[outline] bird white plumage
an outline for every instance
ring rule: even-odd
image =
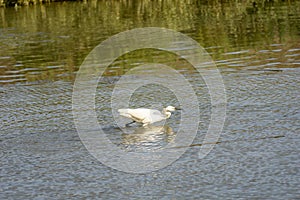
[[[143,126],[146,126],[150,124],[164,120],[170,118],[172,112],[179,109],[173,106],[169,106],[165,108],[161,112],[157,110],[151,109],[142,108],[132,109],[118,109],[119,114],[122,116],[132,119],[133,120],[132,124],[134,122],[143,123]]]

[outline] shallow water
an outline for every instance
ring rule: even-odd
[[[242,7],[241,3],[218,3],[196,4],[191,0],[176,7],[167,0],[163,6],[160,2],[144,1],[133,4],[122,2],[104,2],[100,1],[86,4],[73,2],[55,3],[39,6],[0,9],[0,69],[1,119],[0,150],[1,167],[0,195],[1,199],[39,199],[93,198],[112,199],[128,198],[135,199],[230,199],[236,198],[259,199],[296,199],[300,197],[299,188],[300,179],[299,168],[300,161],[299,136],[299,108],[300,68],[299,1],[277,2],[270,4],[259,4],[257,12],[251,8],[251,2]],[[227,108],[226,119],[223,131],[213,150],[204,159],[199,159],[198,153],[203,143],[204,136],[207,131],[212,109],[209,93],[204,81],[185,61],[165,52],[152,50],[137,51],[119,58],[106,72],[106,76],[99,81],[96,96],[96,112],[98,121],[109,140],[124,151],[145,153],[164,148],[176,138],[182,116],[184,111],[177,112],[165,123],[155,124],[150,130],[135,126],[119,129],[116,124],[111,110],[111,98],[114,87],[121,75],[141,63],[160,62],[176,68],[191,83],[199,101],[200,119],[198,132],[192,144],[188,146],[177,146],[178,149],[187,148],[186,152],[175,162],[158,171],[142,174],[125,173],[108,167],[93,157],[84,146],[75,128],[72,111],[72,97],[74,78],[81,63],[91,50],[103,40],[119,32],[133,28],[154,26],[171,28],[188,35],[201,44],[213,58],[223,78],[227,97]],[[146,107],[158,109],[168,104],[179,106],[178,100],[168,88],[153,84],[142,87],[136,90],[130,101],[131,107]],[[161,7],[161,13],[156,12],[157,7]]]

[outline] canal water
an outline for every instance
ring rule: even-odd
[[[299,199],[300,170],[299,104],[300,90],[300,1],[259,1],[256,5],[249,1],[197,1],[193,0],[179,1],[111,1],[65,2],[0,9],[0,158],[1,162],[0,183],[0,199],[84,199],[91,198],[114,199],[294,199]],[[122,76],[135,67],[144,63],[161,63],[169,66],[181,73],[191,84],[199,102],[200,115],[198,131],[191,145],[174,147],[187,149],[182,156],[169,165],[155,171],[139,174],[126,172],[114,169],[97,160],[87,149],[81,140],[75,127],[72,105],[73,86],[81,64],[93,49],[103,41],[120,32],[142,27],[158,27],[171,29],[182,33],[198,42],[210,55],[222,76],[226,91],[227,107],[225,123],[219,139],[208,155],[199,159],[199,153],[209,126],[213,107],[208,88],[203,79],[188,62],[169,52],[155,49],[144,49],[126,53],[113,62],[105,71],[97,86],[95,97],[95,108],[98,122],[109,140],[116,146],[126,152],[138,152],[142,155],[165,147],[174,141],[180,128],[180,121],[185,110],[176,112],[163,124],[157,124],[148,129],[136,126],[118,128],[112,115],[111,100],[113,91],[117,82]],[[171,90],[156,84],[148,84],[136,90],[130,100],[130,107],[146,107],[159,109],[170,104],[180,107],[180,102]],[[185,94],[185,89],[178,88],[178,92]]]

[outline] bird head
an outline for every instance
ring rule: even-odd
[[[173,106],[168,106],[164,109],[167,110],[165,111],[172,112],[176,110],[182,110]]]

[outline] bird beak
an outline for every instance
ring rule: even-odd
[[[180,108],[175,108],[175,110],[183,110]]]

